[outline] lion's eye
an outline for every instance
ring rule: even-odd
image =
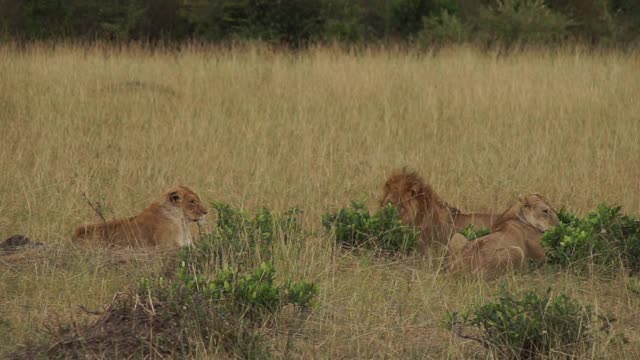
[[[544,209],[543,212],[545,215],[550,215],[550,213],[549,209]]]

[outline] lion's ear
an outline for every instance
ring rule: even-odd
[[[174,191],[169,194],[169,200],[173,203],[175,204],[182,200],[182,196],[176,191]]]
[[[518,197],[519,202],[523,205],[526,206],[530,205],[528,203],[527,197],[523,194],[520,194]]]

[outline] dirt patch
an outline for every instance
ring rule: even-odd
[[[51,339],[47,344],[25,344],[16,352],[9,354],[8,359],[59,358],[127,358],[138,356],[142,358],[150,358],[170,356],[179,352],[180,342],[168,341],[181,332],[179,319],[176,311],[172,310],[169,305],[129,294],[117,294],[104,311],[92,311],[82,308],[83,312],[95,319],[80,325],[76,322],[51,325],[45,329],[47,337]]]

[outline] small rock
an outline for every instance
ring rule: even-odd
[[[30,248],[36,248],[43,247],[45,244],[38,242],[34,241],[25,236],[21,235],[13,235],[5,240],[4,242],[0,244],[0,249],[4,251],[4,254],[13,253],[23,248],[25,249]]]

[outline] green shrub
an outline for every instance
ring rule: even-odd
[[[568,18],[562,14],[554,12],[547,8],[543,0],[496,0],[494,6],[482,8],[477,19],[478,34],[486,43],[497,42],[508,47],[518,44],[551,44],[559,42],[565,39],[570,22]]]
[[[176,279],[165,279],[161,277],[154,280],[143,279],[138,290],[139,297],[151,299],[157,304],[161,304],[163,308],[183,330],[175,334],[165,334],[171,344],[180,344],[178,352],[168,352],[173,355],[185,355],[190,353],[198,342],[213,345],[233,355],[243,357],[265,357],[267,353],[261,347],[260,328],[272,322],[277,314],[284,306],[292,305],[299,309],[298,316],[304,316],[304,311],[314,305],[313,300],[317,293],[316,285],[306,282],[288,282],[279,286],[274,283],[276,272],[271,265],[264,263],[251,273],[243,273],[235,269],[226,268],[210,278],[205,275],[192,271],[182,263]]]
[[[253,215],[220,202],[216,202],[211,204],[217,213],[217,219],[212,232],[202,237],[194,246],[182,248],[178,257],[189,266],[195,266],[200,271],[212,271],[220,268],[224,265],[243,267],[254,267],[263,262],[274,262],[274,252],[279,244],[286,245],[289,251],[295,250],[305,237],[300,218],[302,210],[297,208],[293,208],[281,214],[276,213],[263,207]]]
[[[418,36],[419,43],[424,47],[442,46],[448,44],[458,44],[466,42],[469,38],[469,27],[464,23],[455,15],[451,15],[448,11],[444,10],[440,14],[423,17],[423,27]]]
[[[382,208],[372,215],[363,203],[353,201],[351,207],[341,209],[334,213],[327,213],[322,216],[322,222],[325,229],[333,234],[337,244],[349,248],[364,248],[395,252],[409,252],[415,248],[418,233],[413,227],[406,225],[400,220],[396,209],[392,204]]]
[[[475,230],[473,225],[471,224],[461,231],[461,232],[467,239],[471,241],[484,236],[490,234],[490,229],[484,228],[480,228],[477,230]]]
[[[596,211],[589,213],[584,218],[580,218],[561,209],[559,216],[561,224],[546,232],[542,239],[542,243],[545,247],[548,262],[580,271],[588,270],[591,265],[595,265],[601,270],[616,270],[620,264],[634,273],[640,271],[640,220],[628,216],[621,213],[621,207],[601,204]]]
[[[591,321],[592,312],[590,306],[583,306],[566,295],[561,294],[553,296],[549,289],[543,296],[533,290],[518,298],[514,297],[503,291],[497,301],[482,305],[474,305],[470,311],[462,312],[450,311],[445,314],[445,325],[462,337],[480,342],[497,358],[506,359],[529,359],[548,355],[552,352],[559,352],[574,357],[585,353],[592,345],[595,333]],[[463,331],[471,331],[480,335],[474,336],[466,335]]]
[[[195,30],[195,34],[212,40],[235,39],[259,40],[286,45],[293,48],[306,46],[312,40],[317,37],[324,28],[325,19],[323,16],[324,4],[321,0],[291,1],[208,0],[210,1],[188,2],[181,6],[181,13]]]
[[[327,0],[325,3],[325,16],[326,20],[325,27],[323,31],[323,39],[328,42],[335,41],[348,44],[352,44],[364,40],[367,35],[367,26],[363,23],[364,9],[357,3],[352,1],[340,0]]]
[[[457,2],[453,0],[390,0],[388,7],[388,29],[390,34],[394,35],[398,35],[405,39],[410,38],[420,32],[423,26],[423,17],[436,16],[443,12],[447,12],[453,15],[457,10]]]
[[[252,272],[245,273],[235,268],[226,267],[211,276],[198,271],[198,266],[190,265],[183,261],[180,265],[175,278],[166,279],[160,276],[154,280],[142,279],[138,291],[139,297],[151,299],[158,304],[163,304],[167,310],[184,331],[175,335],[171,342],[183,344],[178,354],[184,355],[193,349],[196,343],[201,342],[221,348],[229,354],[243,358],[267,357],[268,352],[261,348],[260,328],[272,323],[283,307],[290,305],[297,309],[296,316],[305,317],[306,311],[315,305],[314,299],[317,294],[317,289],[315,285],[306,281],[298,282],[287,281],[280,285],[275,284],[276,271],[269,263],[263,263]]]
[[[313,298],[317,291],[313,284],[305,282],[298,283],[290,282],[282,286],[274,286],[276,272],[270,264],[263,263],[253,273],[243,274],[236,269],[226,268],[219,272],[212,278],[192,270],[182,263],[175,281],[158,278],[154,285],[147,279],[143,279],[141,283],[141,293],[149,293],[160,301],[172,303],[178,308],[185,305],[194,298],[202,297],[219,303],[226,302],[237,316],[245,316],[250,315],[256,317],[273,314],[285,305],[292,304],[304,309],[311,307]]]
[[[281,286],[275,283],[276,273],[273,267],[265,263],[253,271],[247,273],[234,269],[227,268],[210,277],[191,268],[182,262],[176,276],[168,278],[142,279],[136,288],[116,295],[113,301],[100,312],[90,312],[98,317],[92,322],[55,323],[46,327],[47,336],[20,347],[18,351],[8,356],[13,359],[58,358],[183,358],[201,357],[204,353],[217,358],[271,358],[271,353],[262,340],[265,329],[278,326],[276,319],[286,305],[295,310],[286,316],[298,318],[300,325],[305,319],[317,293],[316,285],[306,282],[284,282]]]

